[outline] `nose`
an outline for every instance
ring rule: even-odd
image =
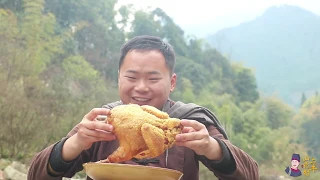
[[[135,87],[135,89],[137,92],[144,93],[149,91],[148,83],[146,81],[142,80],[138,81],[138,82]]]

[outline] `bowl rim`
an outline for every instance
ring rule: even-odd
[[[179,171],[174,169],[164,168],[165,167],[148,166],[134,164],[130,164],[114,163],[109,163],[91,162],[86,162],[88,163],[83,163],[83,167],[84,167],[86,171],[86,168],[94,166],[105,166],[122,167],[133,168],[146,169],[150,169],[160,171],[167,171],[172,173],[176,173],[182,175],[183,175],[183,173]]]

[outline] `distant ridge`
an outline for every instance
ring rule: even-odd
[[[231,28],[224,29],[208,37],[209,42],[222,53],[227,54],[235,61],[242,61],[248,66],[254,69],[256,74],[259,89],[264,93],[269,95],[275,93],[279,94],[286,102],[297,107],[299,105],[302,92],[313,93],[316,89],[320,90],[320,16],[296,6],[282,5],[268,8],[262,15],[253,20]]]

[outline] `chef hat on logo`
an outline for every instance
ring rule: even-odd
[[[292,156],[292,160],[296,160],[300,162],[300,155],[298,154],[293,154]]]

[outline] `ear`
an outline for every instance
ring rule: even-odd
[[[172,91],[174,90],[176,86],[176,82],[177,76],[174,72],[171,78],[171,83],[170,92],[174,92]]]

